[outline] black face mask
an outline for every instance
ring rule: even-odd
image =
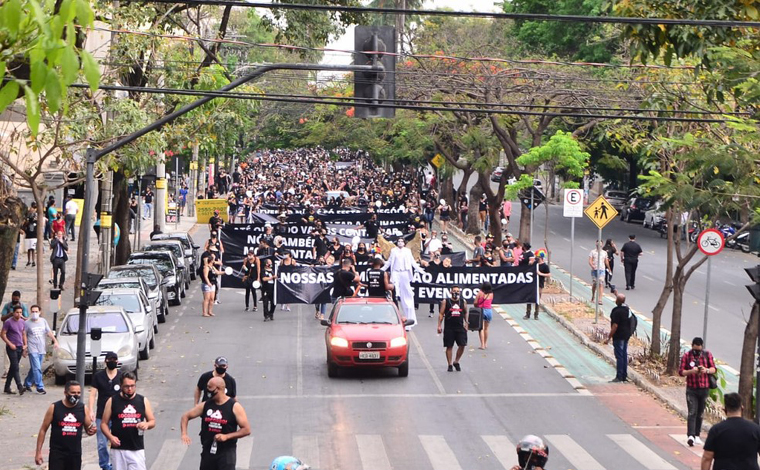
[[[123,391],[121,393],[124,398],[128,399],[132,399],[136,396],[136,392],[131,393],[133,394],[128,394]]]
[[[217,395],[218,391],[219,390],[215,390],[211,391],[207,389],[206,391],[209,398],[213,398]]]
[[[67,394],[66,397],[66,401],[71,405],[75,405],[79,403],[80,397],[79,395],[71,395]]]
[[[701,355],[702,351],[703,350],[692,349],[692,354],[697,357],[699,357]]]
[[[459,293],[452,293],[451,298],[453,299],[451,300],[457,301],[459,298]]]
[[[117,368],[118,367],[118,363],[115,361],[106,361],[106,366],[109,370],[113,370]]]
[[[216,367],[215,370],[217,374],[222,375],[226,373],[227,369],[223,367]]]

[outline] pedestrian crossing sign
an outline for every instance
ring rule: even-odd
[[[438,168],[439,168],[443,165],[444,161],[444,159],[440,154],[436,154],[431,160],[431,164],[432,163]]]
[[[618,215],[618,212],[601,194],[597,199],[584,210],[584,212],[589,219],[600,229],[601,229],[605,226]]]

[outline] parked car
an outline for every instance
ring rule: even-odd
[[[405,326],[411,325],[413,321],[403,322],[397,308],[394,303],[384,298],[341,298],[335,304],[329,319],[322,320],[321,324],[327,327],[325,334],[325,341],[327,353],[327,370],[329,378],[337,376],[340,367],[397,367],[400,377],[408,376],[409,362],[407,336]]]
[[[177,240],[154,240],[145,244],[142,249],[147,252],[158,251],[170,251],[175,255],[176,259],[177,265],[181,272],[181,277],[183,280],[185,289],[189,289],[191,279],[189,265],[185,256],[183,243]]]
[[[105,356],[106,352],[115,352],[118,357],[118,367],[122,372],[137,371],[139,364],[139,349],[134,327],[129,317],[121,306],[92,306],[87,309],[86,341],[85,348],[85,374],[92,374],[93,366],[90,334],[92,328],[101,328],[102,333],[101,342],[101,352],[97,359],[96,370],[104,367]],[[72,308],[65,315],[57,334],[59,346],[53,354],[53,366],[56,385],[63,385],[69,377],[76,374],[77,334],[79,330],[79,308]]]
[[[496,167],[490,176],[490,180],[497,183],[501,181],[501,176],[504,170],[504,167]],[[516,180],[513,176],[509,176],[506,183],[508,186],[516,182]],[[538,179],[534,181],[538,181],[539,188],[542,185]]]
[[[175,305],[181,305],[181,299],[185,296],[185,292],[182,274],[177,266],[176,257],[172,252],[166,251],[157,251],[149,252],[142,251],[138,252],[133,252],[128,259],[127,263],[131,265],[151,265],[157,267],[162,276],[162,285],[166,287],[167,300]]]
[[[150,349],[155,348],[155,335],[158,331],[158,322],[155,312],[149,304],[147,298],[140,289],[109,289],[103,290],[95,305],[114,306],[118,306],[122,307],[129,317],[133,324],[138,341],[139,357],[142,361],[150,359]]]
[[[149,289],[148,298],[156,301],[156,305],[159,306],[158,318],[160,323],[165,322],[165,316],[169,314],[168,303],[168,298],[166,286],[163,282],[163,276],[156,266],[149,264],[141,264],[139,265],[124,265],[111,267],[106,277],[108,280],[125,280],[139,278],[143,280]]]
[[[651,209],[647,210],[643,221],[643,228],[658,229],[665,221],[665,211],[661,209],[662,203],[658,201],[653,204]]]
[[[636,196],[629,199],[620,211],[620,218],[626,222],[643,221],[645,217],[645,212],[651,208],[655,201],[651,198],[640,197]]]
[[[196,274],[199,263],[199,250],[201,247],[195,243],[191,236],[188,232],[183,232],[179,231],[177,232],[173,232],[158,234],[153,237],[152,240],[159,240],[170,239],[182,241],[185,252],[185,256],[190,263],[191,271],[191,280],[195,280],[197,276]]]
[[[604,194],[605,199],[617,210],[620,211],[624,205],[629,195],[626,192],[618,190],[607,190]]]
[[[150,290],[144,279],[135,276],[134,278],[112,279],[103,278],[97,285],[96,290],[103,291],[109,289],[139,289],[145,296],[151,309],[156,312],[156,315],[158,323],[163,323],[166,321],[164,312],[162,307],[158,302],[156,298],[149,298]]]

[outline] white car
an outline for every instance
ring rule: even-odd
[[[93,369],[93,359],[91,353],[91,341],[90,334],[92,328],[101,328],[102,333],[101,342],[101,352],[97,359],[96,369],[101,369],[104,365],[106,353],[111,351],[117,353],[119,369],[123,372],[136,371],[139,365],[139,352],[137,339],[132,322],[121,306],[93,306],[87,309],[86,341],[85,348],[85,374],[91,374]],[[64,385],[68,377],[76,374],[77,335],[79,328],[79,308],[72,308],[65,315],[58,330],[57,335],[59,346],[53,354],[53,365],[56,385]]]
[[[140,289],[108,289],[103,291],[95,304],[103,306],[118,306],[122,307],[129,317],[133,325],[138,342],[139,356],[141,360],[148,360],[150,357],[150,349],[155,348],[155,334],[158,330],[158,321],[154,310],[151,306],[147,298]]]
[[[661,204],[658,200],[650,210],[646,211],[643,223],[643,227],[646,228],[655,229],[665,221],[665,211],[661,209]]]

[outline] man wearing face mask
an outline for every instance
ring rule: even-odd
[[[120,391],[121,373],[118,369],[118,357],[116,353],[112,351],[107,351],[105,358],[105,364],[106,368],[95,373],[92,379],[91,387],[89,397],[89,405],[90,413],[94,413],[91,419],[95,420],[97,431],[97,443],[99,462],[99,467],[103,470],[111,470],[112,466],[109,458],[108,441],[101,429],[102,418],[106,402]]]
[[[424,273],[424,271],[415,260],[410,249],[405,247],[405,239],[399,238],[397,242],[397,247],[392,248],[388,261],[381,269],[390,272],[390,280],[396,289],[396,294],[400,301],[403,315],[407,320],[413,320],[416,326],[416,312],[414,306],[414,294],[411,287],[411,283],[413,278],[413,269],[420,273]],[[408,325],[407,330],[412,328]]]
[[[448,365],[447,370],[450,372],[454,370],[461,371],[460,360],[467,345],[467,329],[469,321],[466,302],[461,297],[461,288],[455,285],[451,289],[451,298],[442,300],[440,306],[437,330],[438,335],[443,334],[443,344],[445,348],[445,352]],[[453,352],[453,348],[455,341],[458,347],[455,360],[452,358]]]
[[[222,356],[216,358],[214,365],[214,370],[206,372],[200,376],[194,394],[194,404],[207,401],[210,397],[207,393],[207,386],[210,381],[215,378],[221,378],[225,385],[224,391],[225,395],[236,400],[236,380],[227,372],[228,368],[228,360]]]
[[[69,381],[65,386],[64,390],[65,398],[51,404],[48,408],[38,433],[35,456],[35,465],[43,464],[42,449],[47,431],[52,426],[49,445],[50,449],[48,458],[49,470],[77,470],[81,468],[82,452],[81,440],[83,428],[88,435],[95,435],[95,429],[87,409],[81,399],[81,385],[75,381]]]
[[[190,445],[191,439],[188,434],[188,424],[191,419],[202,417],[200,436],[202,446],[200,470],[236,470],[236,444],[238,439],[250,435],[250,426],[244,408],[233,399],[225,395],[223,391],[225,384],[221,378],[215,376],[208,383],[204,391],[209,399],[197,405],[182,416],[181,421],[181,438],[186,445]]]
[[[23,333],[27,340],[27,348],[30,364],[30,369],[24,383],[25,390],[31,392],[31,388],[33,381],[38,394],[46,394],[42,377],[42,372],[41,365],[46,353],[46,337],[50,338],[55,348],[58,349],[58,343],[56,338],[45,319],[41,318],[40,314],[41,308],[37,305],[32,305],[30,319],[25,322],[25,329]]]
[[[122,374],[120,384],[121,390],[106,402],[100,428],[111,444],[111,461],[114,470],[146,470],[146,464],[144,448],[144,431],[155,428],[155,419],[151,405],[147,397],[137,394],[136,385],[137,377],[132,371]]]
[[[688,413],[687,422],[687,442],[689,446],[702,444],[700,437],[702,425],[702,419],[709,393],[709,379],[708,375],[716,373],[716,367],[712,354],[704,348],[703,338],[695,337],[692,342],[692,349],[682,356],[679,369],[679,375],[686,377],[686,396]]]

